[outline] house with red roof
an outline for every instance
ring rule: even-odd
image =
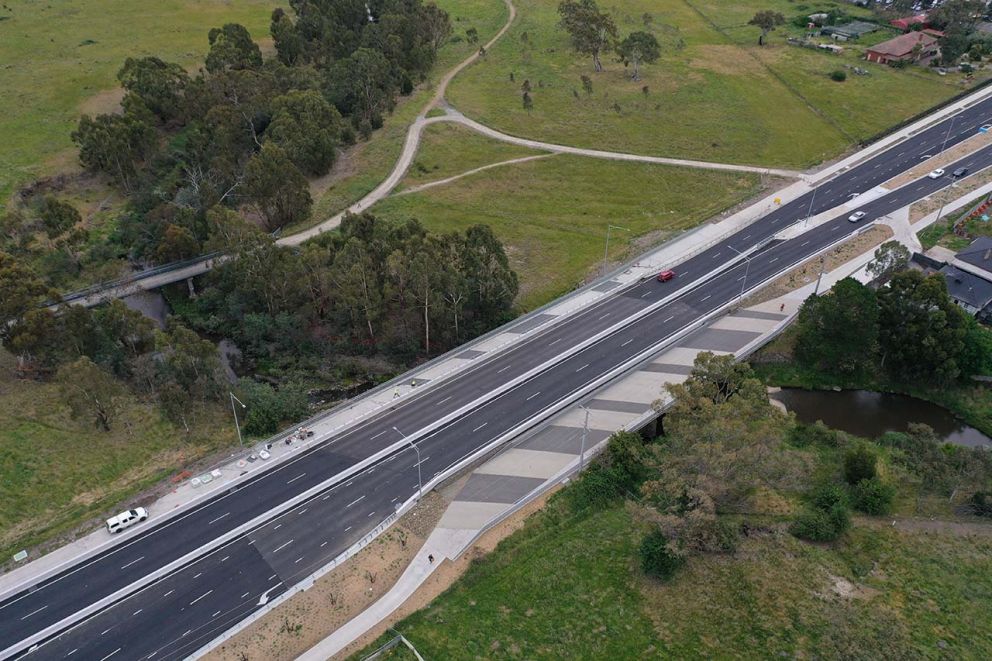
[[[893,64],[899,62],[915,62],[928,61],[939,54],[939,42],[937,38],[923,32],[909,32],[892,39],[875,45],[866,50],[866,60],[882,64]]]

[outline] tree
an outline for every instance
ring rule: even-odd
[[[326,174],[334,162],[341,135],[343,121],[340,114],[319,92],[312,90],[296,90],[272,100],[273,117],[265,135],[285,150],[286,154],[301,171],[313,176],[320,176]]]
[[[39,206],[38,213],[45,227],[46,232],[50,238],[54,238],[66,232],[82,220],[81,215],[71,204],[59,200],[53,196],[48,195],[44,197]]]
[[[529,113],[533,108],[533,100],[529,92],[524,91],[522,97],[522,103],[523,109]]]
[[[781,13],[771,10],[760,10],[749,20],[748,25],[759,27],[761,31],[758,42],[759,46],[764,45],[765,38],[769,32],[773,31],[776,27],[785,24],[785,18]]]
[[[452,28],[448,14],[431,2],[430,4],[423,5],[419,22],[423,29],[424,33],[428,39],[431,48],[435,55],[451,36]]]
[[[639,73],[639,66],[642,62],[650,64],[656,62],[660,56],[660,48],[655,36],[648,32],[638,31],[630,34],[621,42],[617,48],[618,53],[625,64],[629,62],[633,65],[631,79],[635,81],[640,80]]]
[[[343,114],[350,114],[355,127],[366,137],[375,129],[381,127],[384,113],[391,110],[398,85],[398,81],[393,68],[389,61],[381,51],[368,48],[359,48],[347,58],[338,62],[329,70],[326,81],[325,91],[328,97]]]
[[[798,337],[796,347],[796,357],[801,363],[838,374],[851,374],[868,369],[873,365],[877,353],[879,329],[879,312],[875,292],[851,278],[845,278],[834,285],[830,292],[822,296],[810,296],[802,305],[797,321]]]
[[[896,490],[890,485],[883,483],[878,476],[868,479],[864,479],[855,484],[852,493],[852,504],[855,509],[870,515],[882,515],[890,513]]]
[[[180,65],[166,62],[156,57],[132,58],[128,57],[116,76],[126,94],[124,104],[126,108],[129,104],[129,98],[137,99],[154,114],[165,122],[180,117],[184,112],[183,104],[185,91],[190,82],[189,76]]]
[[[960,36],[966,37],[974,31],[978,23],[986,12],[986,3],[982,0],[947,0],[932,9],[927,16],[928,22],[933,26],[944,31],[945,35]]]
[[[162,263],[177,261],[195,256],[200,253],[200,245],[191,231],[185,227],[170,223],[166,227],[162,238],[157,247],[155,255],[158,261]]]
[[[32,269],[7,253],[0,251],[0,338],[6,343],[12,335],[18,320],[28,311],[39,305],[46,292],[45,286]]]
[[[466,231],[464,241],[460,244],[458,262],[465,278],[468,295],[466,309],[475,326],[471,332],[477,333],[506,321],[519,289],[518,277],[512,269],[504,248],[489,226],[479,224],[469,227]]]
[[[375,328],[383,311],[382,284],[375,259],[362,240],[352,236],[335,255],[331,271],[331,278],[337,289],[337,301],[346,308],[355,323],[366,326],[371,342],[376,340]]]
[[[112,423],[119,413],[125,390],[113,377],[86,357],[81,357],[75,361],[61,367],[56,378],[61,395],[70,408],[73,417],[80,418],[92,417],[96,426],[105,431],[110,431]]]
[[[884,243],[875,251],[873,260],[867,265],[867,271],[878,284],[884,284],[894,273],[907,267],[910,257],[910,250],[898,241],[889,241]]]
[[[603,71],[600,55],[607,52],[612,48],[612,44],[618,37],[617,29],[611,15],[600,11],[594,0],[565,0],[559,4],[558,11],[560,18],[559,26],[568,32],[573,49],[578,53],[592,57],[595,72]]]
[[[640,547],[641,568],[643,572],[649,576],[665,581],[671,579],[674,575],[685,563],[685,559],[671,549],[668,541],[660,530],[653,530],[643,537]]]
[[[282,8],[275,8],[272,14],[270,26],[270,30],[279,60],[288,66],[292,66],[302,59],[306,45],[304,40],[297,31],[291,19]]]
[[[125,192],[130,193],[133,189],[138,165],[151,153],[156,137],[149,111],[135,108],[118,115],[100,115],[95,118],[83,114],[76,130],[71,137],[79,148],[79,158],[83,166],[104,172],[114,177]]]
[[[967,333],[967,314],[948,298],[945,279],[939,274],[926,276],[913,269],[894,274],[887,287],[882,288],[877,295],[879,306],[879,338],[883,356],[881,365],[896,378],[909,382],[915,381],[942,384],[951,382],[962,373],[959,361],[964,353],[964,340]]]
[[[262,66],[262,56],[258,45],[252,40],[249,32],[244,26],[234,23],[229,23],[220,28],[214,28],[209,31],[208,36],[210,48],[205,60],[205,66],[208,72],[215,73],[227,70],[256,69]]]
[[[309,215],[312,203],[307,180],[297,167],[293,164],[284,150],[273,142],[266,142],[258,153],[251,158],[245,168],[245,189],[248,199],[259,211],[265,220],[268,230],[273,231],[295,222],[305,220]]]

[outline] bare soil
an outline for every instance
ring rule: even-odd
[[[744,300],[741,307],[746,307],[769,301],[811,283],[818,277],[821,267],[821,257],[815,257],[795,268]],[[826,273],[837,268],[856,257],[875,247],[893,236],[893,230],[886,225],[874,225],[868,230],[840,244],[823,255],[823,267]]]

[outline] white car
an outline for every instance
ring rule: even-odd
[[[107,520],[106,524],[109,532],[113,534],[121,531],[135,524],[148,518],[148,514],[145,508],[139,507],[134,509],[125,511]]]
[[[945,175],[945,170],[939,168],[932,171],[927,176],[932,179],[937,179]]]
[[[862,211],[857,211],[848,217],[848,220],[853,223],[857,222],[866,216],[866,212]]]

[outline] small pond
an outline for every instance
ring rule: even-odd
[[[888,431],[905,431],[909,423],[924,423],[933,428],[938,436],[951,443],[967,446],[992,446],[992,438],[958,420],[947,410],[934,404],[908,396],[859,390],[830,391],[785,388],[772,394],[771,398],[784,404],[788,410],[794,412],[798,420],[808,424],[820,420],[830,427],[866,438],[875,438]]]

